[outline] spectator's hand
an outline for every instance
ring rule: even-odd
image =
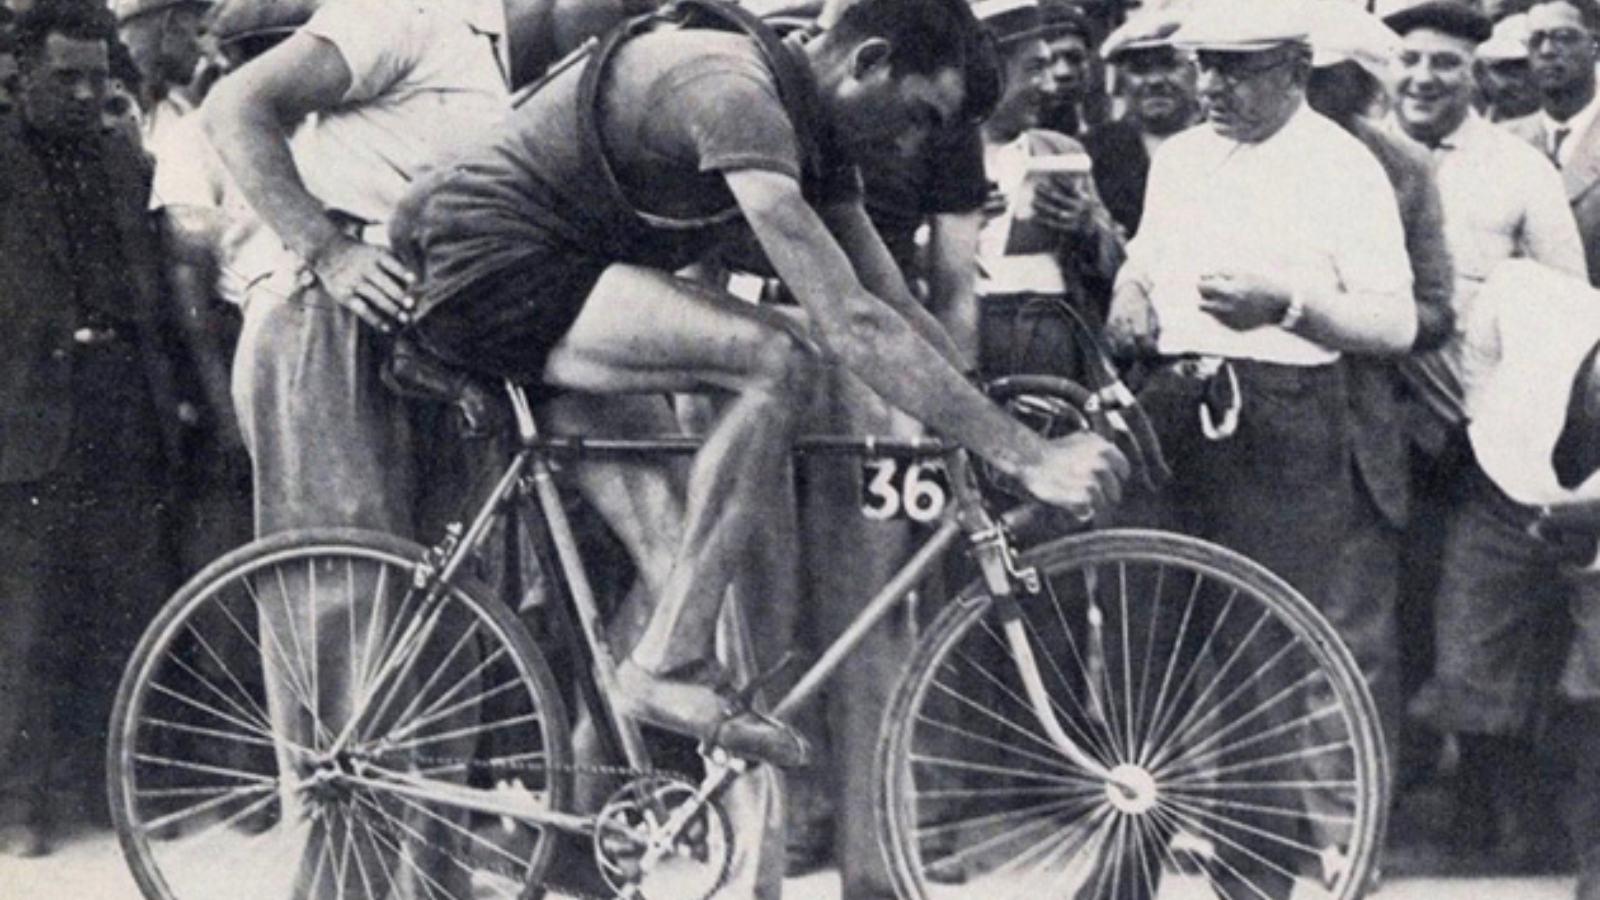
[[[1290,303],[1290,290],[1264,277],[1248,272],[1209,273],[1201,277],[1198,286],[1201,297],[1201,309],[1234,331],[1247,331],[1267,325],[1274,325],[1282,321]]]
[[[1026,490],[1038,500],[1063,509],[1082,521],[1089,521],[1119,501],[1122,495],[1122,484],[1131,471],[1129,461],[1113,443],[1091,432],[1079,432],[1051,441],[1043,458],[1020,474],[1019,479]]]
[[[1041,178],[1033,191],[1033,209],[1035,218],[1049,229],[1073,235],[1081,235],[1092,231],[1098,223],[1099,203],[1096,197],[1085,194],[1079,187],[1079,178]]]
[[[387,333],[408,322],[415,302],[409,293],[414,277],[404,263],[385,249],[341,237],[334,239],[318,256],[311,269],[330,296],[374,327]]]
[[[1158,316],[1143,285],[1131,282],[1118,287],[1114,293],[1105,328],[1105,339],[1113,355],[1124,360],[1144,359],[1157,355],[1160,330]]]

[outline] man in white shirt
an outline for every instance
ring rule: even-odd
[[[1514,136],[1488,123],[1472,108],[1474,52],[1491,34],[1488,18],[1458,0],[1432,0],[1394,14],[1386,20],[1404,39],[1394,67],[1397,92],[1394,121],[1406,135],[1432,149],[1444,214],[1446,240],[1455,264],[1455,331],[1441,348],[1406,360],[1407,374],[1419,401],[1412,414],[1419,501],[1430,509],[1407,533],[1407,543],[1414,552],[1427,552],[1443,532],[1431,532],[1463,502],[1459,485],[1473,465],[1468,454],[1443,449],[1462,445],[1465,417],[1462,372],[1465,332],[1480,286],[1499,265],[1511,258],[1525,258],[1581,279],[1586,275],[1582,244],[1556,170],[1548,159]],[[1507,742],[1506,735],[1524,733],[1534,713],[1533,704],[1500,710],[1487,720],[1484,704],[1465,709],[1434,687],[1425,686],[1412,705],[1418,718],[1438,732],[1458,734],[1462,752],[1452,835],[1457,850],[1510,870],[1528,868],[1541,848],[1531,780],[1521,775],[1533,772],[1531,748]],[[1447,571],[1428,600],[1441,620],[1457,614],[1453,606],[1473,600],[1459,589],[1463,572]],[[1456,629],[1436,652],[1447,655],[1490,638]]]
[[[1375,632],[1360,611],[1333,609],[1339,553],[1354,521],[1356,499],[1347,389],[1340,353],[1399,354],[1410,349],[1417,329],[1411,270],[1394,191],[1376,158],[1356,139],[1306,106],[1303,91],[1312,66],[1304,8],[1290,0],[1201,6],[1174,34],[1175,44],[1195,51],[1206,123],[1168,139],[1154,156],[1141,226],[1117,280],[1107,338],[1125,356],[1157,354],[1162,362],[1142,392],[1176,473],[1154,510],[1140,510],[1165,525],[1230,546],[1269,567],[1327,612],[1350,642]],[[1292,874],[1265,863],[1274,853],[1265,847],[1212,873],[1224,896],[1288,896]]]
[[[1416,327],[1410,269],[1393,191],[1375,159],[1359,142],[1304,105],[1304,84],[1310,68],[1309,50],[1291,15],[1294,4],[1266,3],[1259,11],[1258,37],[1245,33],[1247,12],[1211,17],[1197,12],[1174,37],[1197,51],[1208,123],[1169,139],[1153,162],[1143,221],[1117,283],[1108,335],[1121,351],[1230,361],[1243,396],[1236,431],[1225,440],[1202,440],[1196,407],[1173,411],[1166,439],[1177,467],[1176,504],[1189,527],[1257,558],[1319,602],[1328,576],[1325,547],[1333,545],[1349,503],[1350,467],[1343,435],[1344,388],[1335,364],[1342,350],[1398,354],[1409,349]]]
[[[1564,190],[1583,239],[1591,284],[1600,284],[1600,189],[1600,109],[1596,88],[1596,65],[1600,60],[1600,47],[1595,40],[1600,31],[1600,5],[1593,0],[1536,0],[1528,11],[1529,64],[1541,96],[1542,111],[1504,123],[1505,127],[1551,158],[1562,172]]]
[[[388,225],[402,194],[424,171],[490,132],[510,108],[504,53],[505,14],[498,0],[331,0],[293,35],[219,82],[201,110],[205,129],[239,191],[276,237],[275,257],[247,292],[232,387],[242,437],[252,460],[256,534],[264,536],[304,527],[347,526],[413,536],[421,526],[423,483],[443,497],[447,479],[419,467],[444,468],[461,458],[461,442],[385,388],[380,379],[384,337],[409,319],[411,272],[388,247]],[[355,660],[319,660],[315,698],[296,693],[277,670],[265,673],[276,735],[287,744],[313,744],[312,721],[344,721],[354,698]],[[342,628],[350,603],[342,597],[318,594],[264,618],[263,629],[281,636]],[[296,893],[307,898],[339,894],[341,876],[305,862]],[[296,816],[296,767],[285,750],[279,754],[285,822]],[[453,852],[447,823],[423,821],[415,827],[430,833],[428,855]],[[423,857],[412,873],[451,882],[460,869]],[[342,823],[319,820],[316,827],[337,830]]]

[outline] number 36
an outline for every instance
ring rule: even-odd
[[[914,461],[904,465],[901,460],[890,458],[876,458],[863,461],[863,516],[877,522],[906,517],[921,524],[937,520],[943,512],[948,501],[948,484],[942,461]]]

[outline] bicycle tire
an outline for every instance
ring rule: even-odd
[[[980,582],[943,610],[918,643],[884,717],[877,758],[878,831],[898,896],[911,900],[957,897],[1106,900],[1162,896],[1245,898],[1316,896],[1355,900],[1369,888],[1386,821],[1387,762],[1374,704],[1351,654],[1317,610],[1283,580],[1239,554],[1199,540],[1153,531],[1109,530],[1061,538],[1021,554],[1019,565],[1039,572],[1041,591],[1018,598],[1021,621],[1063,729],[1105,769],[1092,776],[1058,751],[1034,715],[999,623],[1001,612]]]
[[[542,654],[510,611],[474,582],[460,578],[430,601],[413,578],[423,548],[395,537],[350,528],[290,532],[244,546],[207,567],[168,601],[144,634],[119,684],[107,761],[112,819],[130,869],[147,900],[282,900],[286,898],[489,897],[528,900],[540,896],[553,845],[551,830],[508,815],[469,812],[437,791],[406,794],[392,785],[414,777],[528,810],[566,811],[570,802],[570,744],[566,709]],[[349,722],[334,714],[336,708],[363,709],[341,755],[328,754]],[[314,590],[327,614],[301,618],[282,614]]]

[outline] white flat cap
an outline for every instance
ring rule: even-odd
[[[1310,24],[1306,4],[1300,0],[1208,0],[1196,5],[1173,35],[1174,44],[1187,49],[1232,52],[1257,52],[1290,43],[1308,42]]]
[[[1164,48],[1173,46],[1173,36],[1182,24],[1183,18],[1179,10],[1169,8],[1164,10],[1153,10],[1137,12],[1107,36],[1100,49],[1101,58],[1109,62],[1115,62],[1118,56],[1143,50]]]
[[[1478,46],[1476,53],[1477,58],[1487,61],[1502,61],[1528,58],[1528,38],[1529,34],[1528,17],[1526,13],[1517,13],[1503,19],[1494,26],[1490,39]]]
[[[1310,20],[1309,37],[1313,50],[1313,65],[1319,67],[1329,66],[1348,61],[1354,61],[1373,74],[1382,77],[1401,44],[1400,36],[1377,17],[1354,4],[1337,0],[1322,0],[1308,4],[1307,12]]]

